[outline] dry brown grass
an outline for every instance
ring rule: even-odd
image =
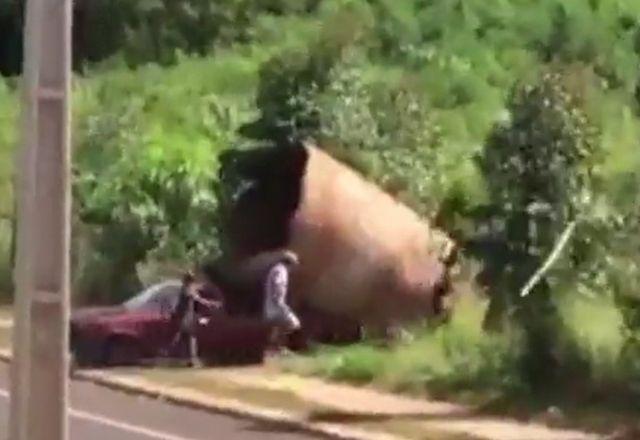
[[[400,418],[372,417],[363,417],[359,420],[351,420],[347,417],[343,417],[333,409],[303,398],[294,392],[282,389],[266,389],[258,386],[240,385],[224,379],[223,374],[218,381],[211,371],[194,371],[179,369],[156,368],[145,370],[122,370],[123,374],[132,377],[138,376],[147,380],[167,386],[187,389],[215,397],[238,400],[256,406],[287,411],[309,419],[320,419],[328,414],[332,415],[335,423],[366,430],[398,435],[409,439],[422,440],[475,440],[474,437],[466,436],[426,427],[420,421]]]

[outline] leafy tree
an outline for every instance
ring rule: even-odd
[[[318,113],[308,105],[313,93],[324,89],[330,81],[329,76],[332,69],[367,41],[372,18],[366,5],[356,2],[339,3],[328,1],[328,11],[321,23],[322,31],[317,39],[304,48],[287,49],[276,54],[261,66],[256,102],[260,115],[258,119],[240,129],[241,134],[252,139],[270,140],[278,144],[288,145],[295,144],[296,140],[316,133],[319,127]]]
[[[92,296],[94,300],[109,301],[132,294],[140,287],[137,271],[138,265],[149,260],[176,262],[183,265],[189,265],[219,252],[218,231],[218,201],[216,196],[218,153],[234,142],[234,132],[242,116],[239,107],[214,94],[206,93],[196,84],[174,89],[169,94],[158,94],[164,84],[150,84],[141,88],[138,81],[129,81],[134,77],[124,77],[118,80],[105,81],[87,90],[87,95],[97,100],[80,106],[76,142],[74,186],[78,243],[86,243],[87,252],[81,253],[82,246],[76,247],[76,274],[79,290]]]
[[[348,58],[331,69],[328,84],[322,92],[316,90],[309,105],[318,116],[319,127],[315,135],[331,145],[339,156],[354,165],[386,189],[408,203],[424,215],[433,215],[441,198],[442,185],[439,160],[442,146],[439,126],[435,121],[424,99],[424,92],[406,77],[397,83],[366,79],[367,73],[363,63]]]
[[[540,378],[539,369],[558,371],[559,361],[554,350],[561,325],[552,297],[553,278],[545,277],[526,298],[519,298],[519,291],[552,250],[558,238],[570,222],[580,221],[579,236],[587,232],[593,219],[591,211],[598,178],[599,134],[583,110],[577,97],[567,91],[562,70],[549,69],[536,84],[526,84],[515,89],[509,100],[508,106],[511,117],[509,121],[495,127],[478,162],[486,178],[494,209],[494,220],[503,226],[499,234],[504,261],[493,260],[495,276],[488,319],[495,324],[510,314],[527,334],[527,352],[523,362],[528,379]],[[581,256],[575,252],[562,263],[576,270]],[[577,241],[590,239],[583,235]]]

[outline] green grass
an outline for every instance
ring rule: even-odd
[[[361,384],[370,383],[392,390],[417,393],[422,393],[428,388],[432,391],[439,389],[459,390],[472,389],[514,389],[519,385],[513,376],[517,351],[514,338],[508,335],[488,335],[481,330],[482,318],[486,304],[472,296],[462,297],[451,322],[436,330],[418,329],[414,340],[389,349],[381,348],[369,343],[358,344],[344,348],[320,348],[309,356],[295,357],[283,361],[284,368],[302,374],[318,375],[329,379]]]
[[[18,112],[14,94],[10,89],[5,81],[0,76],[0,302],[5,298],[4,293],[11,291],[10,249],[11,243],[11,224],[9,219],[13,210],[13,192],[12,177],[14,157],[13,153],[16,144],[17,120]]]
[[[517,377],[517,358],[520,347],[520,339],[517,333],[489,334],[482,329],[482,320],[488,303],[472,295],[466,295],[459,298],[452,321],[434,330],[426,328],[415,330],[415,340],[388,348],[382,348],[368,342],[352,345],[344,348],[320,347],[308,355],[286,358],[282,364],[285,369],[307,375],[315,375],[335,380],[361,384],[372,383],[389,389],[422,393],[425,389],[472,390],[492,389],[513,391],[521,389]],[[568,334],[564,336],[575,343],[592,370],[594,379],[613,379],[620,373],[618,359],[625,340],[621,332],[622,316],[613,301],[604,297],[588,298],[571,292],[563,294],[559,292],[557,300],[558,306]]]
[[[570,341],[576,346],[582,363],[578,365],[587,370],[586,378],[573,383],[569,379],[561,389],[547,390],[533,390],[527,387],[521,375],[518,360],[521,341],[517,334],[489,335],[481,329],[486,303],[471,295],[461,298],[451,322],[435,330],[419,329],[414,340],[386,350],[369,343],[356,344],[345,348],[322,347],[307,355],[287,357],[280,364],[286,371],[356,384],[367,384],[384,389],[418,396],[442,398],[476,406],[481,413],[504,416],[508,415],[525,420],[543,415],[550,406],[558,406],[564,414],[563,418],[544,422],[556,426],[609,432],[621,426],[635,426],[640,407],[632,378],[638,376],[629,376],[630,367],[620,356],[624,340],[621,331],[621,316],[614,303],[604,297],[588,298],[572,292],[558,292],[557,303],[567,331],[562,340]],[[567,368],[575,368],[570,357],[566,357]]]
[[[580,295],[572,291],[567,292],[558,292],[559,309],[566,327],[569,333],[570,338],[576,342],[580,352],[586,359],[592,370],[593,379],[606,381],[616,377],[620,366],[618,361],[625,342],[625,338],[621,330],[623,326],[623,320],[621,312],[616,306],[612,299],[605,296],[587,297]]]
[[[8,292],[12,292],[12,273],[10,261],[11,235],[11,222],[0,219],[0,302],[8,301]]]

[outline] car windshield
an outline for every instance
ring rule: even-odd
[[[137,311],[162,312],[168,310],[173,310],[177,305],[182,284],[179,280],[172,280],[152,285],[137,295],[122,304],[128,311]]]

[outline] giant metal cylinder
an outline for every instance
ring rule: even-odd
[[[293,305],[304,304],[326,312],[351,318],[370,324],[378,325],[430,316],[434,311],[436,296],[446,292],[448,279],[446,262],[454,250],[453,241],[443,233],[431,227],[414,212],[348,167],[313,145],[303,147],[274,149],[271,154],[256,154],[253,165],[244,167],[245,175],[254,181],[253,187],[240,197],[229,217],[228,231],[233,255],[241,259],[274,249],[287,248],[297,253],[301,264],[293,273],[290,298]]]

